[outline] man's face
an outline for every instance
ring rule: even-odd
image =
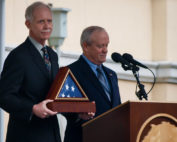
[[[89,45],[85,43],[84,42],[83,52],[86,57],[92,62],[95,64],[99,65],[106,61],[107,49],[107,47],[109,43],[109,38],[108,34],[104,31],[96,31],[92,33],[91,38],[92,43]]]
[[[48,8],[43,6],[36,8],[33,13],[33,19],[30,21],[26,21],[26,26],[28,27],[29,31],[29,35],[37,41],[43,45],[44,45],[46,40],[48,40],[51,34],[53,26],[52,21],[52,15]]]

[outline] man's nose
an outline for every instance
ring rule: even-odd
[[[51,27],[51,23],[47,21],[45,21],[44,26],[46,28]]]
[[[103,49],[103,52],[106,53],[107,53],[108,50],[106,45]]]

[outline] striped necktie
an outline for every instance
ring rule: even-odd
[[[110,92],[110,90],[107,83],[106,84],[106,80],[103,74],[103,72],[101,68],[101,67],[98,66],[96,70],[97,70],[97,75],[99,76],[97,76],[99,81],[100,81],[101,84],[109,100],[111,101]]]
[[[51,68],[51,63],[49,59],[49,55],[47,49],[47,47],[45,46],[42,48],[44,61],[47,69],[48,69],[48,70],[50,74]]]

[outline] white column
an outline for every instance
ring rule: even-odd
[[[4,59],[3,54],[4,56],[5,48],[5,0],[0,0],[0,73],[2,70]],[[4,142],[4,113],[2,109],[0,109],[0,142]]]

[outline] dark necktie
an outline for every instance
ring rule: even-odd
[[[46,46],[42,48],[44,61],[47,69],[48,69],[48,70],[50,74],[51,68],[51,64],[49,58],[49,53],[48,55],[47,47]]]
[[[98,74],[98,79],[100,82],[109,100],[111,101],[110,92],[110,90],[106,82],[106,80],[100,67],[96,67],[98,68],[96,69]]]

